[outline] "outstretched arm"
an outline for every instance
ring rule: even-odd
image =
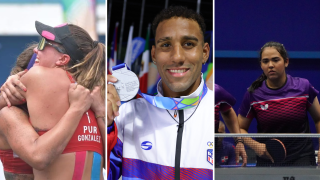
[[[308,110],[315,124],[315,126],[317,133],[320,133],[320,107],[319,102],[317,97],[315,97],[315,98],[312,105],[311,106]],[[318,158],[318,165],[320,165],[320,147],[319,145],[318,155],[317,154]],[[319,143],[320,145],[320,137],[319,139]]]
[[[239,123],[237,119],[237,116],[233,108],[231,108],[223,112],[221,112],[222,117],[225,122],[227,126],[227,127],[231,133],[240,133]],[[237,142],[235,150],[236,158],[235,158],[237,163],[239,163],[239,155],[242,157],[243,161],[243,162],[242,166],[246,166],[247,162],[247,155],[244,146],[244,144],[240,142]],[[237,137],[236,137],[236,139],[241,139]]]
[[[100,132],[102,137],[103,143],[105,146],[105,100],[101,95],[101,91],[99,86],[98,86],[94,88],[91,93],[91,97],[93,98],[93,102],[91,106],[91,108],[94,112],[96,117]],[[106,162],[105,160],[103,161]],[[105,163],[104,166],[105,168]],[[105,154],[104,157],[105,158]]]
[[[60,155],[68,143],[74,132],[84,112],[88,110],[91,105],[92,101],[89,90],[79,85],[71,84],[69,90],[69,97],[70,107],[57,124],[47,132],[41,136],[36,133],[29,121],[29,117],[20,109],[13,106],[9,108],[7,106],[0,111],[0,128],[1,132],[6,138],[10,146],[16,154],[34,168],[41,170],[45,168],[59,155]],[[42,121],[46,121],[46,117],[43,117]]]
[[[240,133],[239,123],[237,117],[237,116],[233,108],[231,108],[223,112],[221,110],[221,115],[228,129],[231,133]]]

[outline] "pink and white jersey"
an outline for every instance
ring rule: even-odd
[[[222,112],[226,111],[232,107],[236,102],[236,99],[229,93],[223,88],[220,86],[216,84],[215,85],[215,89],[214,87],[215,93],[215,133],[217,133],[218,132],[220,117],[219,115],[220,111]]]

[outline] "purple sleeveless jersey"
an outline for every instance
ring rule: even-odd
[[[215,133],[219,132],[218,131],[219,125],[219,113],[220,111],[223,112],[229,109],[236,103],[236,99],[233,96],[220,86],[216,84],[215,85]]]

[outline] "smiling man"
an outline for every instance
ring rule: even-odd
[[[172,17],[172,18],[161,21],[156,28],[154,23],[153,28],[156,35],[155,39],[156,43],[151,52],[153,61],[157,66],[157,68],[162,80],[164,95],[170,97],[176,97],[189,95],[197,89],[201,81],[201,71],[202,65],[207,61],[209,52],[209,47],[208,43],[204,43],[204,39],[202,30],[199,24],[194,20],[181,17]]]
[[[213,106],[213,92],[206,87],[201,71],[203,64],[208,60],[210,47],[204,40],[205,25],[202,17],[192,10],[180,6],[166,8],[156,16],[152,24],[153,31],[155,35],[155,44],[152,48],[151,54],[153,62],[157,67],[161,79],[158,84],[157,104],[149,103],[148,99],[140,98],[121,105],[118,112],[119,98],[113,86],[108,84],[108,133],[108,139],[114,131],[118,130],[117,143],[112,150],[111,163],[108,179],[117,179],[122,174],[123,180],[130,179],[213,179],[213,119],[214,115]],[[116,82],[114,77],[108,75],[108,82]]]

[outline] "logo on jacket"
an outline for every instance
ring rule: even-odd
[[[263,105],[265,106],[261,105],[260,106],[262,110],[267,110],[268,108],[268,104]]]
[[[145,150],[150,150],[152,147],[152,143],[148,141],[145,141],[141,143],[141,148]]]
[[[228,161],[228,156],[223,156],[221,159],[221,163],[224,163]]]
[[[213,149],[207,149],[207,160],[212,166],[213,164]]]

